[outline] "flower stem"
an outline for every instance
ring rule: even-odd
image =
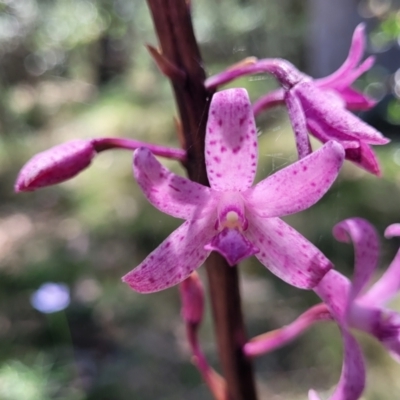
[[[210,100],[213,94],[213,89],[206,89],[204,85],[205,75],[199,49],[194,35],[190,12],[190,4],[185,0],[147,0],[160,44],[162,56],[172,65],[185,74],[185,80],[169,76],[173,89],[178,109],[187,156],[187,160],[185,164],[190,179],[203,184],[208,185],[204,156],[205,130]],[[242,349],[246,341],[245,331],[241,309],[240,294],[238,280],[238,270],[229,266],[223,257],[216,253],[212,253],[206,262],[218,348],[223,371],[227,384],[229,400],[257,400],[252,367],[250,361],[244,354]]]
[[[155,155],[172,159],[180,161],[186,161],[186,151],[182,149],[174,148],[147,143],[131,139],[125,138],[111,137],[109,138],[97,138],[92,140],[93,146],[97,152],[99,152],[110,149],[123,149],[134,150],[140,147],[146,147]]]

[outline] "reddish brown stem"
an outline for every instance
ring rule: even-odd
[[[185,74],[186,80],[170,78],[179,112],[187,156],[186,168],[189,176],[192,180],[208,185],[208,181],[205,168],[204,153],[205,129],[210,100],[214,92],[206,90],[204,86],[205,74],[199,49],[194,35],[188,2],[184,0],[147,0],[151,12],[158,37],[163,58],[167,59],[170,66],[174,66]],[[257,400],[251,363],[244,355],[242,349],[246,339],[246,335],[243,321],[238,280],[238,270],[229,266],[220,254],[212,253],[206,263],[219,353],[223,371],[227,384],[230,400]]]

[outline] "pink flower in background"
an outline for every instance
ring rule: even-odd
[[[136,268],[122,278],[137,292],[152,292],[168,288],[184,280],[194,270],[199,267],[213,250],[223,255],[231,266],[246,258],[254,254],[272,272],[290,284],[303,288],[313,288],[333,266],[321,252],[296,231],[277,217],[306,209],[319,200],[335,180],[343,161],[344,153],[342,146],[335,142],[330,142],[314,153],[267,178],[251,188],[256,173],[257,157],[257,136],[254,118],[247,92],[243,89],[231,89],[214,94],[211,104],[206,133],[205,154],[207,173],[211,188],[204,186],[174,174],[161,165],[147,148],[135,150],[133,168],[135,177],[146,197],[154,206],[163,212],[187,221],[174,232]]]
[[[332,140],[340,141],[346,151],[346,158],[373,174],[380,175],[379,163],[370,145],[382,145],[390,142],[376,130],[351,113],[346,109],[363,110],[371,108],[375,103],[372,99],[356,90],[351,86],[358,77],[372,66],[375,58],[369,57],[359,65],[365,46],[364,25],[359,25],[355,30],[349,55],[343,65],[334,73],[326,78],[314,80],[301,72],[293,65],[283,59],[265,59],[241,65],[227,70],[206,80],[206,86],[212,88],[244,75],[259,73],[269,73],[275,76],[283,88],[274,91],[256,101],[253,107],[256,115],[261,111],[277,104],[286,103],[290,119],[294,130],[299,157],[301,158],[312,152],[308,137],[308,131],[323,143]]]
[[[363,290],[370,280],[377,268],[379,251],[378,238],[374,227],[365,220],[358,218],[352,218],[335,225],[334,234],[338,240],[346,242],[350,239],[353,241],[355,250],[355,261],[354,276],[352,282],[342,275],[335,271],[331,270],[313,290],[323,299],[334,318],[345,332],[344,339],[345,356],[343,364],[342,375],[337,388],[331,399],[336,400],[344,399],[355,400],[359,398],[365,384],[365,373],[360,350],[354,339],[348,332],[349,328],[355,328],[373,335],[388,349],[395,359],[400,360],[400,314],[382,307],[387,302],[400,290],[400,250],[382,277],[366,292],[362,294]],[[400,224],[393,224],[388,227],[385,232],[385,237],[400,236]],[[319,400],[315,392],[310,392],[310,400]]]

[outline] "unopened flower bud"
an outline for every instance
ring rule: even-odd
[[[73,177],[89,166],[93,158],[96,153],[90,140],[75,140],[56,146],[36,155],[25,164],[19,174],[15,184],[15,192],[28,191],[32,191],[39,188],[63,182]]]
[[[204,308],[204,291],[202,283],[197,273],[198,272],[193,272],[188,278],[181,283],[180,288],[180,292],[182,304],[182,312],[181,310],[182,318],[188,323],[198,324],[202,321]]]

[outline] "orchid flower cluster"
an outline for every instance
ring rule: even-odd
[[[180,284],[183,316],[194,361],[216,399],[224,400],[226,391],[223,380],[208,364],[199,344],[197,333],[203,317],[204,295],[201,281],[195,270],[200,267],[212,251],[220,253],[232,267],[253,255],[271,272],[289,284],[302,289],[312,289],[323,302],[311,308],[291,324],[252,339],[242,348],[245,356],[252,357],[269,352],[294,339],[315,322],[334,321],[341,331],[344,345],[343,367],[339,383],[332,396],[332,400],[359,400],[365,386],[365,370],[362,352],[350,330],[355,327],[376,337],[395,357],[400,358],[400,314],[382,307],[400,289],[400,252],[380,280],[367,291],[363,290],[377,267],[378,255],[378,237],[373,227],[364,219],[352,218],[338,223],[332,232],[339,241],[353,241],[355,249],[354,276],[352,282],[335,270],[333,265],[320,250],[280,218],[309,208],[321,199],[336,180],[345,158],[378,177],[381,173],[378,160],[371,145],[385,145],[389,140],[348,110],[365,110],[374,106],[375,101],[352,87],[353,82],[374,64],[372,56],[360,63],[365,45],[364,26],[360,25],[355,30],[348,58],[336,72],[326,78],[313,80],[287,61],[280,59],[250,59],[206,80],[205,87],[211,90],[244,75],[265,73],[273,75],[282,87],[265,95],[252,104],[245,89],[240,88],[217,91],[212,98],[206,127],[205,160],[209,186],[205,186],[173,173],[161,164],[155,156],[160,156],[185,162],[185,150],[168,148],[125,138],[98,138],[90,140],[76,140],[54,147],[35,156],[22,168],[15,185],[16,192],[35,190],[71,179],[89,166],[97,153],[111,149],[125,149],[133,152],[133,174],[145,197],[157,210],[185,221],[135,268],[121,279],[138,293],[152,293]],[[258,155],[258,141],[255,117],[264,110],[282,103],[286,105],[294,133],[299,160],[254,185]],[[386,236],[400,236],[400,223],[387,227]],[[324,144],[316,152],[311,149],[309,133]],[[318,400],[318,394],[310,389],[309,400]]]

